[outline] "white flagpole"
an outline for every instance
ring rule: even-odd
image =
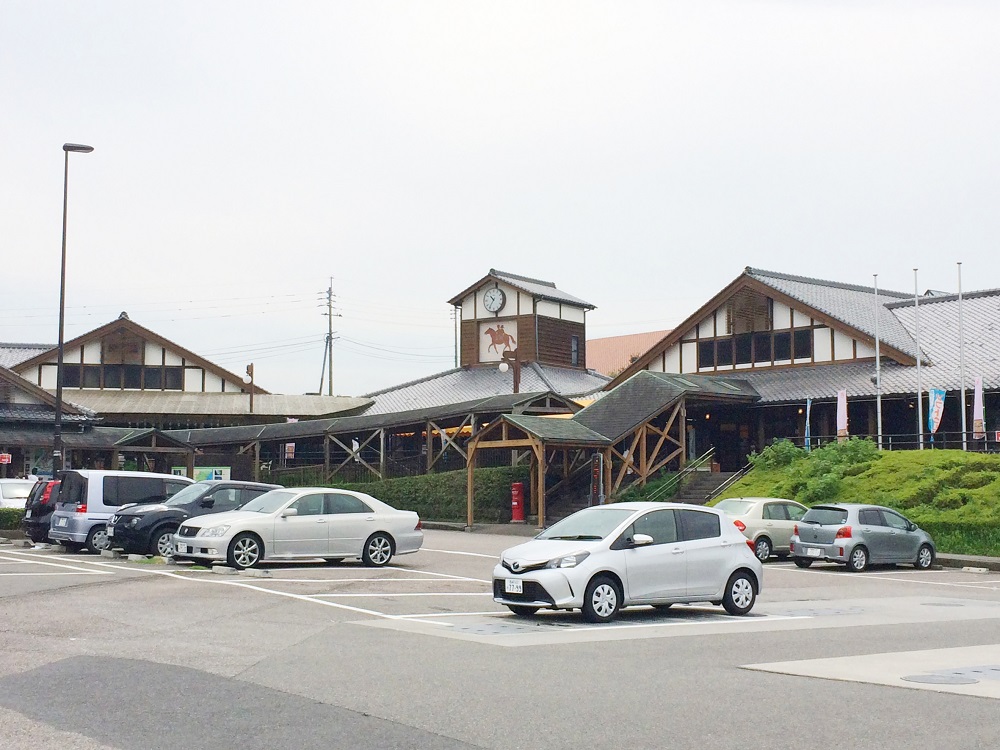
[[[963,316],[963,302],[961,272],[962,263],[958,261],[958,327],[959,347],[960,369],[960,395],[961,415],[962,447],[963,451],[967,450],[967,427],[965,378],[964,353]]]
[[[880,310],[877,279],[878,274],[874,274],[875,308],[875,349],[876,383],[877,421],[877,440],[879,451],[883,448],[882,406],[881,393],[880,341],[879,334],[879,316]]]
[[[923,427],[922,404],[921,365],[920,333],[919,310],[919,299],[917,275],[918,268],[914,268],[914,285],[915,293],[914,297],[915,309],[915,334],[917,354],[916,365],[917,389],[917,420],[919,449],[923,451]]]

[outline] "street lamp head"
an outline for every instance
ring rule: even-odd
[[[498,369],[501,373],[505,373],[509,370],[509,366],[506,361],[501,361],[498,367]]]
[[[62,148],[66,152],[70,152],[89,153],[93,151],[94,147],[88,145],[68,143],[65,143]]]

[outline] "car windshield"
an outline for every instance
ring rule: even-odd
[[[558,522],[538,535],[535,539],[564,540],[599,540],[604,538],[614,531],[618,526],[635,513],[633,509],[620,509],[603,507],[582,510]]]
[[[271,513],[277,510],[294,497],[295,493],[286,491],[272,490],[261,495],[244,505],[240,510],[262,513]]]
[[[187,505],[201,497],[212,486],[201,482],[197,482],[186,486],[164,502],[164,505],[172,506]]]
[[[814,507],[806,512],[802,519],[802,522],[822,525],[839,525],[846,522],[848,514],[846,510],[841,508],[827,507]]]
[[[743,515],[747,513],[753,505],[755,501],[734,498],[720,501],[715,507],[729,515]]]

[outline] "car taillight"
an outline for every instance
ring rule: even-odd
[[[752,552],[756,552],[754,541],[747,539],[746,542],[747,545]]]
[[[798,536],[799,532],[797,524],[794,524],[793,527],[793,534],[797,536]]]
[[[48,484],[44,490],[41,500],[41,504],[48,504],[51,496],[52,488],[52,484]]]
[[[418,520],[414,529],[416,531],[422,530],[422,524],[421,520],[418,519]]]
[[[742,521],[737,519],[738,520],[734,520],[734,524],[741,532],[745,532],[746,526]]]
[[[836,531],[835,538],[838,539],[843,539],[852,538],[852,526],[843,526]]]
[[[87,503],[81,503],[76,505],[75,512],[78,513],[87,513]]]

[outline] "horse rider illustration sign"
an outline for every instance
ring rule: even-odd
[[[517,321],[513,319],[501,321],[492,320],[480,322],[479,362],[501,362],[504,351],[514,351],[517,347]]]

